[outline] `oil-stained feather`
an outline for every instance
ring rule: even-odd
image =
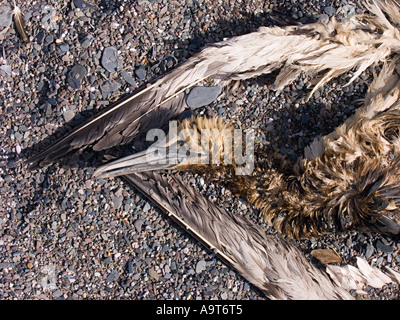
[[[147,173],[133,174],[123,177],[153,201],[163,210],[229,265],[239,272],[243,277],[261,290],[269,299],[353,299],[349,293],[333,284],[327,275],[312,265],[294,245],[278,235],[266,235],[263,229],[244,217],[233,214],[221,207],[217,207],[204,197],[176,178],[170,176],[166,177],[152,172]]]
[[[25,43],[29,42],[29,38],[25,28],[25,22],[24,17],[21,10],[18,6],[15,6],[13,10],[13,16],[15,24],[17,31],[21,38]]]
[[[185,107],[182,96],[184,89],[190,87],[207,78],[212,77],[216,85],[227,88],[232,81],[241,80],[269,73],[277,69],[283,68],[277,78],[275,85],[279,88],[293,80],[302,73],[319,79],[311,94],[325,83],[345,72],[355,70],[352,80],[368,67],[384,60],[400,47],[399,32],[392,20],[397,22],[397,18],[393,11],[394,6],[383,6],[374,1],[367,4],[373,15],[355,15],[342,23],[335,20],[300,26],[276,27],[262,27],[256,32],[232,38],[209,46],[147,88],[125,101],[118,103],[82,125],[39,154],[28,160],[31,165],[44,164],[55,161],[67,153],[79,151],[91,146],[96,150],[106,149],[118,144],[128,143],[140,132],[144,132],[144,128],[160,127],[164,122],[182,112]],[[150,113],[166,114],[166,117],[152,117]],[[173,97],[178,97],[178,103]],[[389,21],[387,17],[394,17]],[[393,3],[388,0],[384,3]]]

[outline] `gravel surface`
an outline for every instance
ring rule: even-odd
[[[354,1],[283,1],[162,0],[78,1],[18,1],[25,15],[31,43],[24,44],[12,28],[0,37],[0,102],[1,110],[0,161],[0,299],[265,299],[261,293],[219,260],[151,204],[141,194],[130,188],[120,179],[92,179],[93,170],[102,162],[103,154],[86,153],[67,162],[61,162],[41,170],[27,171],[21,160],[43,148],[54,139],[125,94],[163,74],[201,49],[204,45],[256,30],[261,25],[283,25],[312,22],[338,14],[344,18],[357,11]],[[219,115],[256,132],[256,143],[268,150],[278,151],[296,160],[306,145],[319,135],[329,133],[357,108],[370,80],[370,73],[365,73],[350,86],[343,86],[352,75],[347,74],[320,89],[308,103],[304,102],[309,89],[302,78],[280,92],[270,90],[271,76],[244,82],[236,94],[218,99],[208,106],[187,111],[194,114]],[[314,248],[331,248],[337,251],[344,263],[354,264],[356,255],[367,258],[370,264],[380,267],[387,265],[399,272],[400,242],[374,234],[349,232],[325,237],[319,240],[297,241],[306,256]],[[184,179],[217,204],[258,221],[257,212],[242,199],[233,196],[229,191],[192,174],[181,174]],[[353,294],[360,299],[399,299],[397,285],[389,285],[380,290],[366,287],[365,294]]]

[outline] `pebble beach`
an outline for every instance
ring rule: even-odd
[[[306,1],[182,0],[48,1],[16,1],[25,17],[29,43],[23,42],[13,26],[0,36],[0,299],[5,300],[148,300],[263,300],[265,296],[207,249],[122,179],[95,179],[92,172],[103,163],[106,152],[86,152],[41,169],[29,170],[23,160],[45,148],[53,141],[118,99],[144,86],[186,60],[208,44],[254,31],[261,26],[303,24],[329,19],[334,15],[342,19],[363,11],[354,0],[320,0]],[[234,93],[220,96],[205,107],[185,111],[185,115],[220,116],[245,129],[254,129],[257,146],[295,160],[314,138],[331,132],[358,108],[372,78],[372,73],[369,69],[350,85],[346,85],[353,73],[345,74],[319,89],[310,100],[306,99],[312,87],[302,76],[282,91],[271,90],[274,75],[244,81]],[[309,254],[314,249],[334,249],[344,264],[354,265],[357,257],[364,257],[371,265],[381,268],[387,266],[400,273],[400,240],[376,234],[351,231],[322,237],[317,240],[293,241],[316,266],[324,267]],[[272,234],[277,232],[265,225],[254,208],[244,200],[235,196],[227,189],[195,174],[172,172],[219,206],[254,220]],[[352,292],[354,298],[362,300],[399,299],[399,284],[389,284],[380,289],[367,287],[361,292]],[[115,151],[119,157],[132,151],[131,145]],[[144,143],[135,140],[133,147],[137,151]],[[195,99],[210,100],[206,92]],[[5,0],[0,6],[13,6]]]

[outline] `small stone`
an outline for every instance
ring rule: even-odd
[[[139,232],[140,232],[142,228],[142,226],[144,222],[144,220],[142,219],[137,219],[136,221],[135,219],[134,226],[138,233]]]
[[[226,300],[228,297],[227,293],[225,292],[224,291],[221,295],[221,299]]]
[[[186,99],[186,102],[189,107],[193,109],[205,106],[211,103],[218,97],[221,92],[221,87],[217,86],[211,87],[205,87],[197,86],[192,89],[188,95]]]
[[[372,255],[374,253],[375,249],[372,245],[368,244],[366,248],[365,257],[367,259],[369,259]]]
[[[146,203],[144,207],[143,208],[143,212],[146,213],[150,210],[151,207],[149,203]]]
[[[112,73],[117,71],[118,63],[117,53],[117,49],[114,47],[106,47],[103,52],[101,62],[102,66],[109,72]]]
[[[57,48],[58,51],[64,53],[69,51],[69,45],[67,44],[60,44],[62,45],[58,45]]]
[[[45,40],[45,44],[47,44],[47,45],[52,43],[54,40],[54,36],[51,34],[50,34],[46,36],[44,40]]]
[[[94,6],[82,0],[73,0],[73,2],[75,6],[76,7],[80,9],[93,9],[94,7]]]
[[[33,266],[32,262],[28,262],[27,265],[27,266],[28,269],[32,269],[33,267]]]
[[[106,281],[109,282],[113,282],[117,280],[118,280],[119,276],[119,274],[117,270],[112,270],[110,274],[107,276]]]
[[[121,207],[123,199],[125,199],[121,196],[117,197],[116,196],[113,200],[113,204],[115,209],[119,209]]]
[[[71,110],[67,110],[65,111],[64,111],[63,115],[65,122],[68,122],[72,120],[75,116],[75,112]]]
[[[138,86],[137,85],[136,81],[132,78],[131,74],[126,72],[121,72],[121,77],[129,84],[134,87]]]
[[[0,65],[0,70],[4,71],[6,74],[11,75],[12,75],[12,70],[11,65],[2,65],[1,67]]]
[[[159,275],[154,268],[150,268],[149,271],[149,276],[155,280],[158,281],[159,279]]]
[[[81,40],[80,44],[81,43],[82,48],[88,48],[92,43],[94,39],[95,38],[91,35],[87,35]]]
[[[58,289],[57,289],[52,293],[52,297],[55,298],[56,298],[60,297],[61,293],[62,292]]]
[[[197,262],[196,267],[196,273],[199,274],[203,271],[205,270],[206,266],[206,262],[203,260],[201,260]]]
[[[70,71],[67,76],[67,81],[70,86],[74,89],[79,89],[81,85],[82,81],[85,76],[87,71],[85,67],[81,65],[75,65]]]
[[[146,69],[142,66],[141,66],[135,70],[135,74],[136,76],[139,80],[143,80],[145,79],[147,74]]]
[[[336,13],[336,9],[331,6],[328,6],[324,8],[324,12],[331,17]]]
[[[133,274],[133,267],[132,260],[128,260],[127,265],[127,273],[129,274]]]
[[[393,246],[384,244],[381,240],[378,240],[376,244],[376,248],[379,250],[380,250],[385,253],[392,253],[393,251]]]

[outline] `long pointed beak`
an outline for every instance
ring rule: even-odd
[[[122,158],[111,162],[102,166],[95,170],[94,176],[98,178],[106,178],[124,175],[136,172],[160,170],[170,169],[176,166],[177,162],[169,161],[170,159],[166,158],[165,153],[154,154],[147,149],[147,150]]]

